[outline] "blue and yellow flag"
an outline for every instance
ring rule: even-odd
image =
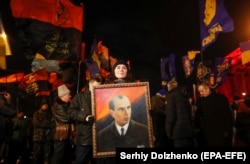
[[[194,58],[191,59],[187,56],[189,55],[184,55],[186,56],[182,56],[182,60],[184,71],[186,78],[190,76],[194,69]]]
[[[241,54],[242,60],[242,64],[246,64],[246,63],[250,62],[250,42],[241,42],[240,45]]]
[[[161,77],[163,81],[167,82],[171,79],[173,78],[177,78],[176,72],[175,59],[175,54],[171,54],[167,57],[165,57],[161,58]]]
[[[216,57],[215,60],[215,82],[214,87],[218,87],[220,85],[224,82],[226,77],[228,74],[229,70],[231,67],[232,58],[226,58],[220,57]]]
[[[201,48],[201,52],[202,52],[210,45],[215,42],[220,32],[230,32],[234,30],[234,24],[232,19],[227,12],[224,6],[224,0],[199,0],[200,14],[200,28]]]

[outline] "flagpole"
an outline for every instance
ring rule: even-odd
[[[193,90],[194,102],[195,106],[196,104],[197,97],[196,92],[196,84],[193,84]]]
[[[77,84],[77,94],[79,92],[80,80],[81,66],[81,61],[79,61],[78,69],[78,73]]]
[[[203,53],[201,51],[201,63],[203,66]],[[204,82],[204,78],[203,73],[202,71],[202,82]]]
[[[81,43],[80,49],[81,57],[80,55],[80,60],[78,66],[78,70],[77,85],[77,89],[76,93],[78,94],[80,89],[79,86],[80,88],[80,81],[81,77],[80,79],[81,69],[81,63],[84,62],[85,55],[85,51],[86,47],[85,43]],[[84,17],[84,7],[85,7],[83,3],[80,3],[80,7],[81,6],[83,10],[82,14],[83,14],[82,16]],[[83,46],[84,44],[84,48]]]

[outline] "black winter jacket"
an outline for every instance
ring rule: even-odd
[[[73,121],[74,120],[76,123],[76,145],[92,145],[92,122],[88,122],[87,123],[86,118],[88,115],[92,115],[91,104],[91,93],[88,88],[83,92],[81,92],[76,95],[75,96],[73,99],[69,108],[69,114]]]
[[[168,94],[166,98],[166,108],[165,106],[166,114],[166,122],[165,126],[167,135],[170,139],[174,140],[188,138],[193,137],[193,132],[191,120],[191,111],[187,96],[183,93],[179,87],[172,89]]]
[[[68,103],[63,102],[58,98],[54,104],[52,109],[53,115],[54,120],[58,123],[70,123],[70,117],[68,113],[68,108],[70,104]]]

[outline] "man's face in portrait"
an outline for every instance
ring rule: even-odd
[[[113,100],[114,109],[110,109],[110,113],[113,118],[114,118],[116,123],[120,126],[123,126],[129,122],[131,117],[131,105],[130,101],[127,97],[121,96],[123,97],[119,96],[121,97],[115,97]]]

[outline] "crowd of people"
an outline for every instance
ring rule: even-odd
[[[59,86],[57,90],[57,98],[52,102],[46,97],[42,98],[40,104],[40,108],[35,111],[31,120],[25,118],[23,111],[16,111],[14,104],[11,99],[11,94],[7,92],[0,93],[0,151],[1,163],[21,163],[66,164],[72,163],[72,161],[77,164],[90,163],[107,164],[115,163],[115,157],[93,158],[93,138],[92,126],[95,121],[95,116],[92,112],[92,94],[94,87],[104,84],[131,83],[136,82],[131,73],[128,63],[123,60],[119,60],[113,66],[110,74],[107,79],[103,80],[99,75],[91,76],[86,86],[80,92],[75,95],[71,95],[71,90],[64,84]],[[191,147],[189,148],[210,147],[233,147],[234,143],[235,129],[237,122],[232,107],[236,108],[235,103],[231,106],[226,97],[213,91],[206,82],[202,82],[197,85],[199,96],[196,103],[191,102],[189,96],[178,84],[177,80],[174,78],[167,83],[167,87],[161,90],[151,97],[151,108],[149,112],[152,122],[152,128],[154,147],[180,148]],[[148,127],[131,119],[132,108],[130,99],[125,95],[119,95],[114,97],[110,100],[109,107],[109,111],[114,121],[112,124],[101,130],[98,136],[101,140],[105,137],[109,138],[113,142],[105,143],[99,142],[100,150],[108,151],[112,150],[116,147],[137,147],[134,145],[142,145],[149,148]],[[249,145],[250,136],[244,138]],[[249,109],[249,100],[246,100],[246,108]],[[130,135],[134,136],[129,140]]]

